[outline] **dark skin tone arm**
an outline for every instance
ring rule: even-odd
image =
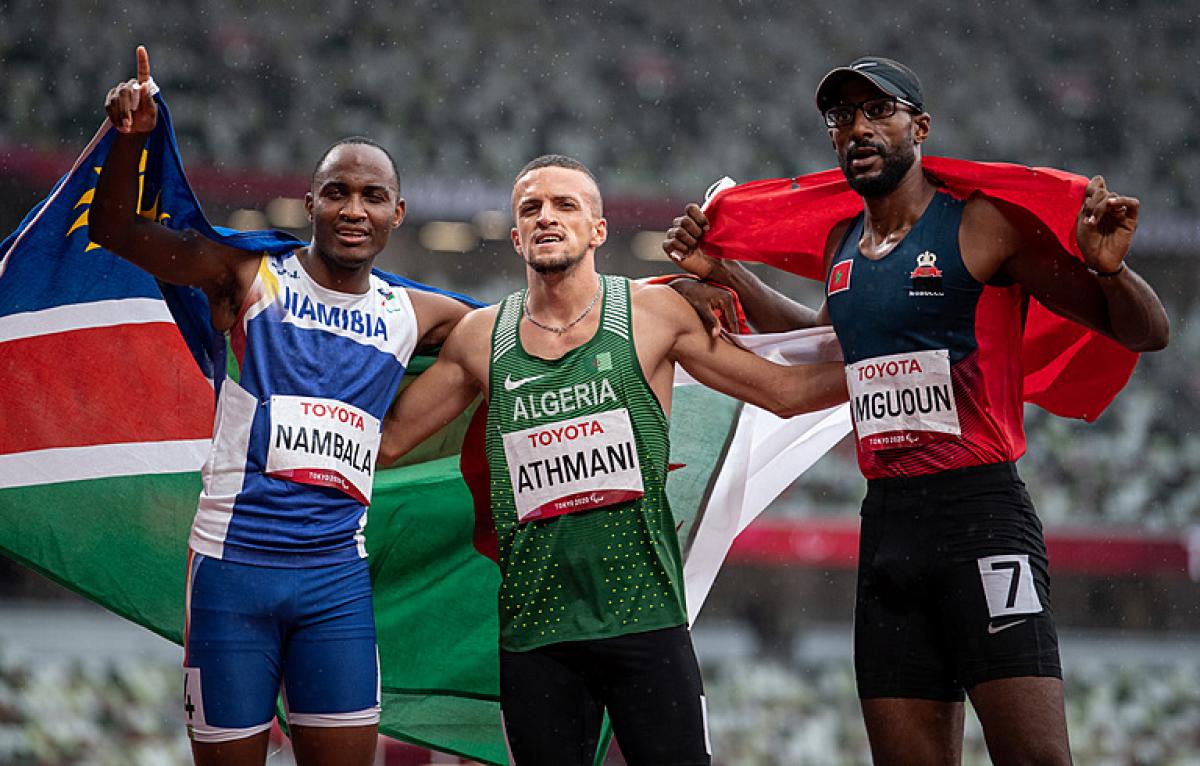
[[[452,298],[434,293],[411,289],[407,292],[417,318],[418,326],[419,348],[423,350],[435,348],[443,344],[463,317],[471,311],[470,307]]]
[[[1152,288],[1124,262],[1137,222],[1139,200],[1110,192],[1099,175],[1090,181],[1076,223],[1076,238],[1085,259],[1081,261],[1064,253],[1049,233],[1021,234],[1037,228],[1029,225],[1018,228],[1012,219],[1020,213],[1003,210],[995,203],[983,197],[971,198],[964,211],[959,241],[967,268],[978,281],[988,283],[998,272],[1009,276],[1049,309],[1114,340],[1135,352],[1161,350],[1169,341],[1169,321],[1164,307]],[[1092,271],[1114,274],[1100,277]]]
[[[213,327],[222,332],[232,328],[261,262],[261,255],[221,245],[193,231],[174,231],[137,214],[138,165],[147,138],[158,122],[155,101],[142,89],[150,78],[149,54],[140,46],[137,53],[137,77],[113,88],[106,98],[105,111],[118,132],[102,169],[90,215],[89,234],[94,241],[167,283],[199,287],[209,298]],[[417,316],[420,347],[439,346],[469,309],[454,299],[417,290],[407,291]],[[312,268],[322,268],[323,260],[311,259]],[[360,211],[354,216],[366,217]]]
[[[157,123],[157,110],[154,101],[143,88],[150,77],[149,57],[144,48],[138,47],[137,78],[114,87],[107,96],[105,110],[118,132],[101,171],[89,219],[89,237],[98,244],[135,264],[164,282],[199,287],[209,297],[214,328],[224,331],[231,327],[259,265],[258,255],[221,245],[192,231],[174,231],[137,214],[138,165],[145,142]]]

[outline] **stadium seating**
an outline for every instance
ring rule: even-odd
[[[839,0],[834,11],[785,0],[730,3],[511,0],[505,3],[419,0],[402,5],[296,0],[286,6],[230,0],[157,0],[152,11],[125,0],[92,11],[77,3],[6,0],[0,14],[0,152],[74,156],[100,124],[104,92],[133,69],[133,45],[144,42],[169,102],[189,167],[303,177],[333,138],[366,133],[392,150],[405,178],[504,185],[531,156],[551,151],[573,154],[595,168],[608,195],[691,200],[722,174],[743,180],[803,173],[831,166],[834,157],[812,99],[823,72],[865,53],[895,56],[921,74],[934,127],[928,153],[1067,168],[1083,174],[1104,173],[1114,188],[1140,196],[1148,213],[1182,220],[1193,243],[1200,193],[1195,117],[1200,78],[1190,76],[1196,55],[1196,15],[1167,0],[965,3]],[[1200,302],[1195,301],[1194,252],[1163,249],[1155,286],[1175,293],[1171,349],[1144,357],[1118,404],[1091,426],[1027,409],[1029,455],[1019,466],[1047,528],[1080,527],[1174,534],[1200,524]],[[0,643],[0,765],[164,766],[191,763],[179,705],[179,665],[125,656],[67,660]],[[844,644],[837,660],[707,656],[701,643],[716,765],[866,764],[869,753]],[[1067,651],[1066,693],[1073,752],[1079,764],[1200,766],[1200,661]],[[766,512],[778,518],[853,518],[865,488],[848,441],[822,460]],[[490,298],[509,289],[499,275],[478,268],[451,285]],[[17,581],[34,576],[0,561],[0,595],[47,595]],[[988,763],[979,726],[969,715],[964,765]]]
[[[0,645],[0,762],[12,766],[71,764],[75,766],[168,766],[191,763],[178,705],[179,670],[175,665],[129,659],[83,662],[54,659],[31,662]],[[806,763],[848,766],[869,762],[869,750],[855,695],[852,669],[847,661],[778,662],[745,657],[703,660],[715,766],[787,766]],[[1154,764],[1184,766],[1195,764],[1200,747],[1200,662],[1138,660],[1120,661],[1111,658],[1067,663],[1067,703],[1075,762],[1094,765]],[[988,763],[981,729],[969,714],[963,765],[982,766]]]
[[[1115,185],[1139,195],[1157,209],[1196,210],[1200,156],[1182,144],[1200,85],[1192,78],[1171,76],[1173,62],[1190,57],[1193,40],[1168,1],[1136,3],[1136,24],[1123,3],[1101,8],[1076,0],[1077,13],[1035,0],[1006,2],[1000,23],[992,6],[844,0],[835,13],[783,1],[696,6],[678,0],[544,3],[532,0],[495,4],[418,2],[397,11],[390,6],[301,0],[280,14],[274,6],[221,0],[161,0],[152,14],[125,13],[118,23],[100,23],[71,4],[16,0],[0,6],[0,142],[47,148],[78,145],[98,124],[103,94],[116,80],[132,75],[134,42],[149,45],[157,79],[167,90],[190,162],[301,173],[336,136],[368,133],[393,149],[405,174],[504,181],[529,157],[550,150],[574,154],[598,169],[607,190],[692,198],[725,173],[741,179],[802,173],[833,164],[828,142],[811,97],[823,72],[867,52],[904,59],[923,77],[928,107],[935,117],[930,153],[1058,166],[1084,173],[1106,172]]]

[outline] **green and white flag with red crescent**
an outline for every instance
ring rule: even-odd
[[[112,135],[105,126],[50,194],[0,246],[0,552],[174,642],[181,641],[187,540],[211,433],[214,393],[223,376],[224,342],[209,329],[203,295],[159,284],[148,275],[87,240],[88,207]],[[496,566],[474,549],[475,512],[458,457],[467,423],[465,416],[426,442],[400,466],[378,472],[366,537],[374,582],[383,692],[383,734],[488,763],[507,762],[498,705]],[[734,537],[787,484],[850,429],[845,407],[784,422],[681,379],[672,410],[672,462],[681,465],[667,484],[685,548],[689,605],[693,620]],[[165,106],[159,95],[160,123],[142,160],[140,212],[172,228],[188,228],[254,252],[295,248],[296,240],[272,232],[238,233],[209,226],[186,181]],[[829,353],[829,337],[761,341],[767,355],[807,346],[815,359]],[[428,360],[416,359],[408,371],[416,375]]]

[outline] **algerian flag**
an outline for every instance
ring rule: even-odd
[[[734,540],[769,504],[853,428],[847,404],[783,420],[753,405],[744,405],[697,385],[681,368],[676,374],[675,405],[672,414],[672,462],[685,462],[689,453],[711,452],[714,444],[700,435],[710,414],[718,407],[735,406],[737,417],[727,426],[720,456],[708,478],[702,498],[685,495],[673,478],[667,485],[675,514],[695,513],[695,520],[686,539],[684,571],[690,620],[694,621]],[[789,364],[841,361],[841,349],[831,328],[823,327],[778,334],[739,336],[740,344],[766,358]]]
[[[181,642],[187,541],[213,422],[214,387],[224,378],[224,339],[211,331],[202,293],[167,286],[87,240],[88,213],[98,173],[114,134],[105,126],[45,200],[0,247],[0,552],[174,642]],[[366,535],[374,584],[383,691],[381,733],[487,763],[507,763],[498,707],[497,567],[473,549],[474,509],[456,457],[466,421],[464,417],[422,445],[405,466],[378,472]],[[693,619],[735,533],[820,452],[848,430],[844,414],[814,415],[808,420],[779,421],[698,386],[677,388],[672,416],[673,462],[684,464],[667,483],[685,545],[689,603]],[[298,246],[296,239],[274,232],[238,233],[210,227],[185,179],[165,103],[159,98],[159,124],[142,157],[140,213],[175,229],[187,228],[255,252],[281,252]],[[386,274],[392,282],[427,289]]]

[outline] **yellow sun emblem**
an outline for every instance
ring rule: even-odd
[[[137,209],[139,215],[151,221],[163,222],[170,218],[170,214],[158,211],[159,198],[157,196],[148,208],[143,208],[143,195],[145,184],[145,175],[148,157],[148,150],[143,150],[139,164]],[[89,187],[75,204],[74,209],[84,208],[65,234],[67,238],[75,231],[88,225],[90,207],[94,199],[95,187],[102,169],[99,165],[92,168],[94,177]],[[89,240],[84,253],[101,247]]]

